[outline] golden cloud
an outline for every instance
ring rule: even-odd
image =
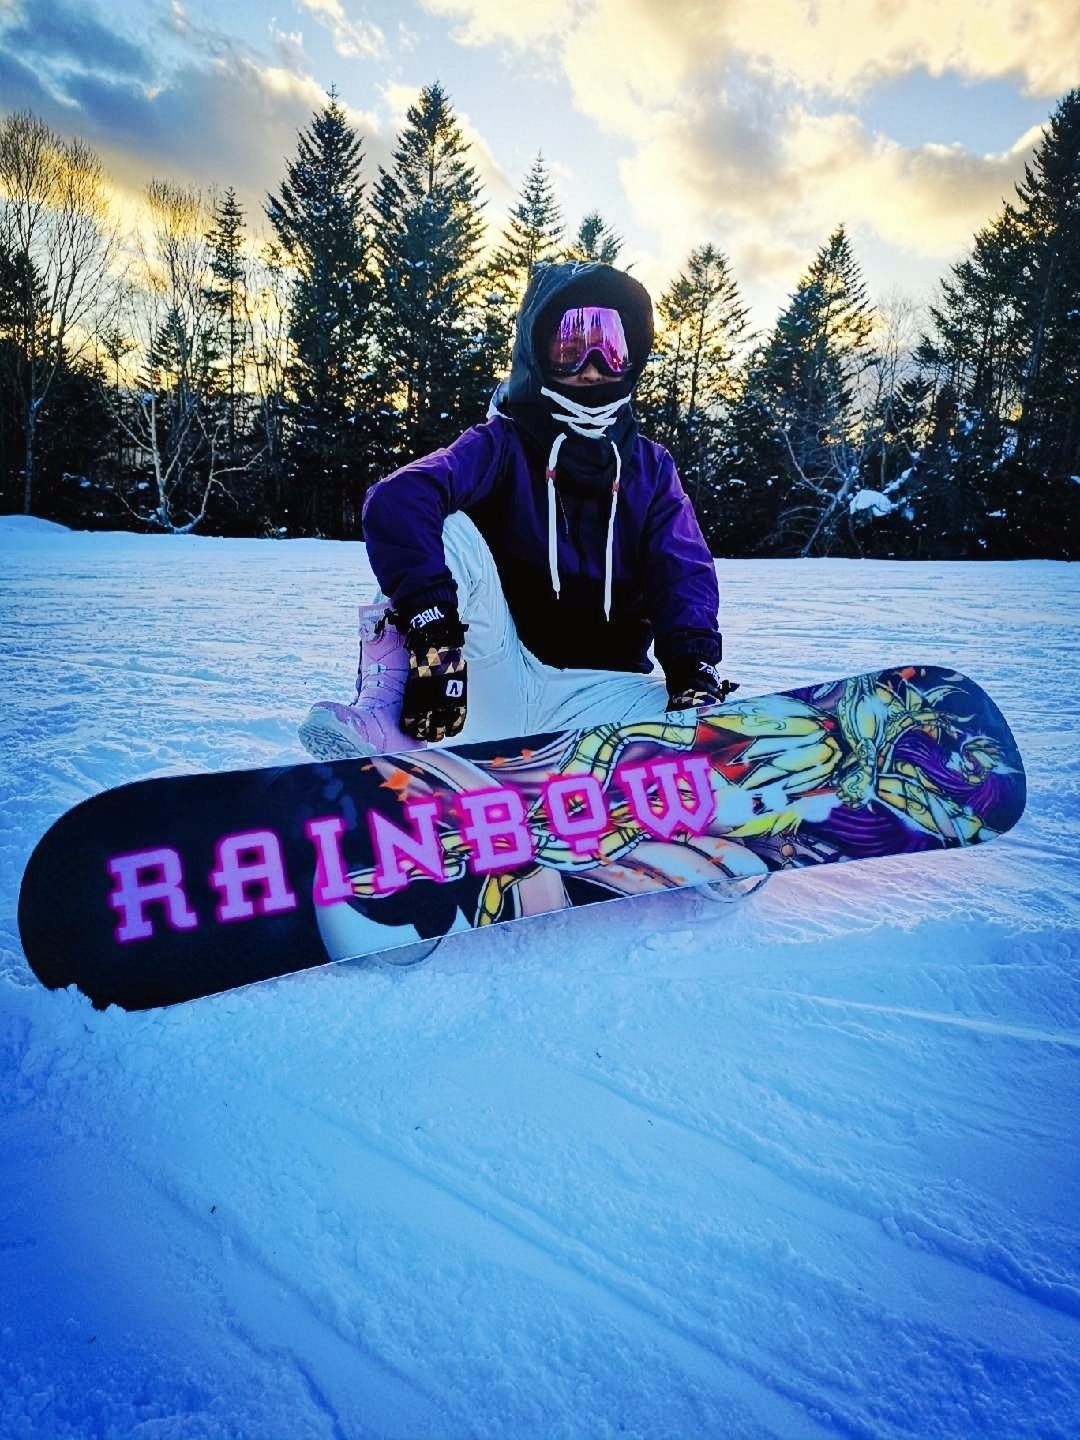
[[[808,6],[804,0],[769,0],[769,4],[732,7],[726,38],[738,51],[804,86],[851,98],[878,81],[922,68],[935,77],[950,72],[970,81],[1017,77],[1030,94],[1053,96],[1075,84],[1080,73],[1080,29],[1074,0],[923,0],[820,0]]]
[[[1033,94],[1053,96],[1080,82],[1080,32],[1074,0],[817,0],[772,0],[754,5],[731,0],[545,0],[526,7],[508,6],[500,0],[421,0],[431,12],[458,19],[468,43],[508,42],[524,46],[547,40],[557,51],[578,111],[608,133],[630,140],[634,151],[620,162],[620,178],[637,223],[657,236],[661,254],[643,260],[644,268],[670,277],[694,244],[710,239],[727,251],[744,284],[795,283],[810,256],[840,222],[918,262],[953,259],[1010,195],[1039,132],[1024,134],[1003,154],[975,154],[959,145],[906,145],[869,131],[852,107],[875,83],[914,72],[977,81],[1012,79]]]
[[[1076,84],[1080,73],[1080,35],[1075,0],[911,0],[769,0],[755,5],[732,0],[595,0],[587,6],[571,0],[533,0],[529,5],[513,6],[502,0],[421,0],[428,12],[462,22],[456,38],[475,45],[504,40],[524,47],[544,38],[561,44],[570,69],[602,74],[605,82],[632,84],[673,97],[688,73],[711,70],[734,57],[814,91],[853,98],[877,81],[923,68],[936,77],[950,71],[970,81],[1017,76],[1031,94],[1054,96]]]
[[[685,116],[670,111],[656,118],[652,137],[621,163],[621,178],[638,224],[657,234],[660,250],[649,267],[659,281],[677,272],[692,246],[709,239],[726,252],[748,297],[769,311],[795,286],[811,256],[841,222],[856,236],[872,237],[894,248],[906,274],[926,273],[958,255],[1009,196],[1040,133],[1032,130],[1003,155],[974,156],[958,145],[906,148],[883,137],[870,135],[855,114],[819,116],[792,106],[779,130],[755,130],[739,110],[718,104]]]

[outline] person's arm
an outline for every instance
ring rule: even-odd
[[[399,722],[403,732],[428,744],[461,732],[467,715],[467,664],[464,651],[466,628],[458,613],[456,584],[446,562],[441,530],[448,515],[482,498],[497,480],[502,438],[500,421],[469,429],[451,445],[407,465],[371,488],[364,506],[363,521],[369,560],[381,587],[391,602],[390,619],[403,635],[409,658]]]
[[[471,428],[450,445],[406,465],[373,486],[366,497],[363,512],[363,531],[372,570],[396,614],[408,620],[434,608],[457,613],[457,587],[446,563],[441,531],[447,515],[482,499],[496,482],[503,441],[502,421],[498,420]]]
[[[720,702],[738,686],[721,677],[717,668],[722,657],[722,638],[718,623],[719,589],[713,560],[690,501],[681,484],[671,456],[662,451],[657,493],[650,508],[646,536],[646,592],[655,638],[655,652],[667,679],[670,710]]]
[[[666,671],[670,662],[683,657],[699,658],[715,665],[722,657],[722,639],[718,624],[719,590],[714,563],[690,501],[683,488],[670,455],[661,451],[657,490],[648,512],[645,538],[645,581],[649,617],[654,631],[656,657]]]

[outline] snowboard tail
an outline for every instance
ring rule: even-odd
[[[1024,811],[1026,781],[1016,743],[996,706],[975,683],[954,671],[910,666],[635,723],[322,764],[146,780],[105,792],[76,807],[54,825],[31,856],[20,893],[19,924],[26,956],[49,988],[76,984],[97,1004],[142,1008],[179,1002],[333,961],[377,954],[451,933],[588,903],[807,866],[978,844],[1010,828]]]

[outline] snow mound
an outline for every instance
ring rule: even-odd
[[[70,528],[61,524],[38,517],[19,514],[0,515],[0,532],[18,535],[51,534],[71,533]]]

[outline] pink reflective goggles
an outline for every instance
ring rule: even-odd
[[[600,369],[610,376],[619,377],[630,368],[630,357],[621,317],[617,310],[609,307],[588,306],[565,310],[551,340],[548,353],[548,369],[553,376],[562,378],[572,376],[583,370],[591,357],[595,356]]]

